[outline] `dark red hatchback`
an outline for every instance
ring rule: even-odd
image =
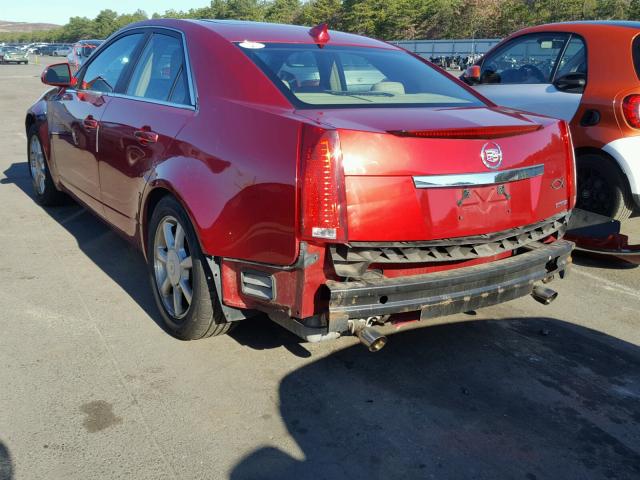
[[[541,285],[567,270],[572,244],[561,239],[576,197],[573,150],[566,122],[498,107],[419,58],[387,43],[325,29],[229,21],[153,20],[132,25],[111,36],[72,77],[67,64],[52,65],[43,72],[43,82],[53,86],[27,113],[29,164],[37,200],[44,205],[55,204],[64,190],[142,248],[148,262],[153,291],[167,326],[179,338],[196,339],[227,332],[233,322],[261,312],[305,338],[313,341],[354,333],[374,351],[386,342],[372,327],[393,324],[400,313],[424,319],[475,309],[529,294],[548,304],[556,293]]]

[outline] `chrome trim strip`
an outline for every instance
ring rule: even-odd
[[[477,173],[435,175],[421,176],[414,176],[413,179],[415,187],[420,189],[435,188],[470,187],[508,183],[532,178],[542,176],[544,172],[544,165],[540,164],[533,166],[507,170]]]
[[[126,99],[167,106],[172,107],[195,111],[196,107],[192,105],[182,104],[178,103],[152,99],[144,97],[138,97],[124,94],[114,93],[103,93],[104,96]]]

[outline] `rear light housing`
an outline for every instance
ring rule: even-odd
[[[566,167],[567,177],[566,181],[568,201],[569,202],[568,207],[569,210],[575,207],[577,196],[577,178],[575,154],[570,127],[566,121],[560,121],[559,123],[562,139],[564,143],[566,154]]]
[[[344,175],[338,131],[332,130],[326,130],[316,127],[305,125],[302,132],[301,153],[301,176],[300,187],[301,209],[301,236],[306,239],[318,241],[347,242],[346,206]]]
[[[634,128],[640,128],[640,95],[634,94],[635,95],[630,95],[625,98],[622,105],[623,113],[626,120],[629,125]]]

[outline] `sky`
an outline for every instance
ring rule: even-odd
[[[0,0],[0,20],[23,22],[66,24],[71,16],[85,16],[93,19],[101,10],[111,9],[119,13],[131,13],[138,9],[145,10],[149,16],[155,12],[162,13],[168,9],[183,10],[205,6],[209,4],[210,0],[94,0],[90,1],[74,0]]]

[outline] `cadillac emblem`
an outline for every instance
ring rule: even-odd
[[[482,148],[481,153],[481,157],[482,161],[487,168],[492,169],[497,169],[502,164],[503,156],[502,151],[499,145],[493,142],[487,142]]]

